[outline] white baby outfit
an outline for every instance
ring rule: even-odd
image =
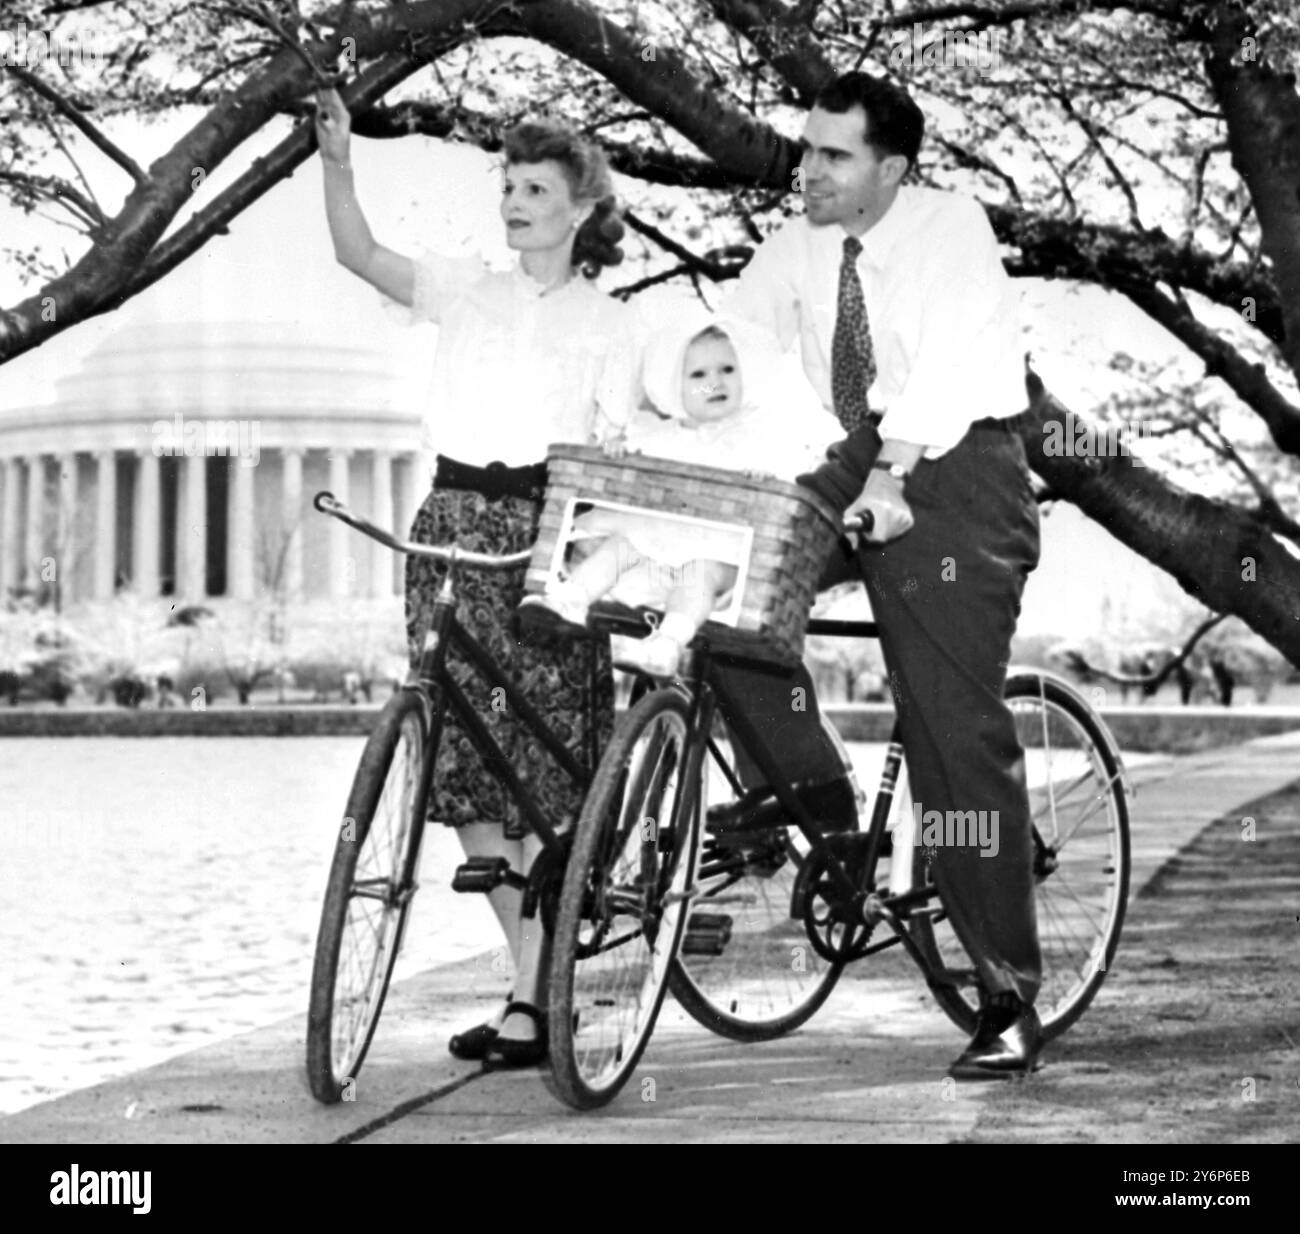
[[[764,393],[776,387],[771,379],[778,343],[753,325],[692,313],[648,342],[643,358],[643,383],[647,397],[662,414],[647,409],[634,413],[627,428],[627,445],[630,452],[735,471],[766,474],[789,482],[823,461],[827,447],[844,435],[834,418],[817,409],[801,415],[763,400]],[[655,563],[677,567],[694,560],[735,560],[736,533],[690,525],[685,529],[668,521],[597,508],[577,521],[583,534],[623,534],[637,551]],[[716,421],[696,422],[688,417],[682,402],[683,363],[688,344],[700,331],[712,325],[724,330],[736,350],[742,382],[742,406],[735,414]],[[647,591],[663,592],[662,572],[637,568],[622,577],[610,596],[626,603],[654,603]],[[650,583],[650,575],[660,578],[657,588]]]

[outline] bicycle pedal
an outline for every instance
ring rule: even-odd
[[[504,884],[521,890],[527,887],[528,881],[514,871],[506,856],[479,856],[470,858],[456,869],[452,882],[452,890],[456,892],[475,893],[487,893]]]
[[[682,953],[689,955],[720,956],[731,939],[734,918],[727,914],[694,913],[688,921],[681,948]]]

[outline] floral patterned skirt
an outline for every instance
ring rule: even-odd
[[[597,750],[605,749],[613,728],[614,696],[608,640],[519,641],[516,609],[524,593],[525,566],[516,570],[491,572],[462,568],[457,577],[458,619],[516,685],[583,766],[589,766],[589,715],[594,716]],[[447,661],[451,674],[552,826],[561,828],[576,821],[585,793],[483,680],[451,649]],[[491,501],[475,491],[432,489],[414,520],[410,538],[417,543],[456,544],[469,551],[507,553],[532,547],[543,504],[510,496]],[[527,834],[526,824],[512,797],[488,767],[450,707],[445,712],[428,813],[431,819],[454,826],[477,822],[500,822],[511,839]],[[410,556],[406,565],[406,625],[412,663],[418,656],[446,568],[444,564]],[[588,712],[594,660],[596,696],[594,712]]]

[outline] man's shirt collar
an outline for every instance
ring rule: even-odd
[[[907,226],[907,214],[906,203],[902,200],[908,191],[901,186],[888,210],[871,228],[860,237],[862,248],[861,259],[878,269],[883,267],[891,251],[903,236]]]

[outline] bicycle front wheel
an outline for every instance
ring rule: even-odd
[[[794,914],[794,885],[809,846],[797,827],[777,816],[770,825],[723,830],[706,824],[700,854],[695,898],[684,944],[672,971],[671,989],[682,1007],[702,1025],[723,1036],[742,1041],[772,1040],[801,1026],[825,1003],[845,966],[826,961],[810,946],[802,917]],[[843,772],[842,792],[836,792],[824,805],[831,815],[813,812],[827,832],[857,831],[859,794],[851,760],[834,725],[822,714],[822,728],[839,757]],[[729,742],[716,740],[701,772],[704,803],[730,801],[734,794]]]
[[[661,1005],[687,913],[698,834],[698,781],[701,744],[693,740],[689,717],[691,702],[676,689],[661,689],[646,696],[624,717],[601,761],[577,825],[565,873],[553,942],[549,1003],[549,1028],[553,1083],[564,1101],[579,1109],[595,1108],[613,1099],[632,1072],[648,1042]]]
[[[313,1097],[324,1103],[338,1102],[358,1074],[378,1022],[416,887],[430,766],[436,754],[436,736],[427,732],[422,698],[405,688],[387,703],[366,745],[352,786],[329,877],[318,934],[312,978],[307,1037],[307,1071]]]
[[[1126,908],[1130,873],[1129,819],[1121,768],[1101,720],[1070,685],[1040,672],[1022,672],[1009,677],[1004,692],[1025,757],[1033,836],[1037,919],[1043,966],[1042,983],[1036,1004],[1046,1040],[1060,1035],[1080,1017],[1104,982],[1118,943]],[[969,959],[948,922],[917,913],[911,924],[913,936],[931,964],[953,980],[935,993],[946,1014],[964,1031],[973,1031],[979,1010],[978,986]],[[913,846],[913,877],[918,884],[930,881],[923,848]]]

